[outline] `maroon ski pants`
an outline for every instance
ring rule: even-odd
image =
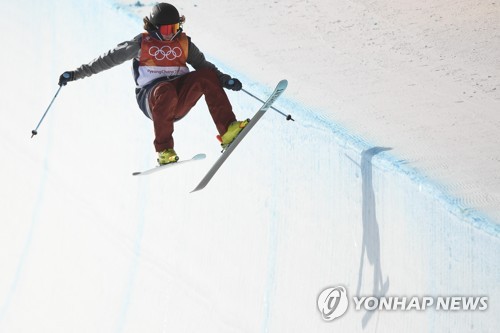
[[[152,88],[149,97],[149,105],[152,115],[154,125],[155,137],[154,145],[157,152],[174,147],[173,133],[174,131],[174,123],[184,117],[203,95],[204,95],[210,113],[220,135],[224,134],[231,123],[236,120],[232,107],[226,94],[214,70],[206,68],[193,71],[172,81],[164,81],[157,84]]]

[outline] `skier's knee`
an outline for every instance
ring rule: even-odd
[[[200,78],[211,82],[216,81],[218,81],[218,78],[215,70],[211,68],[204,68],[197,70],[197,71]]]

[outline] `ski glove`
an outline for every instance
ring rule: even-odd
[[[229,79],[224,81],[223,86],[224,88],[229,89],[234,91],[238,91],[242,89],[242,84],[238,79],[234,78],[229,78]]]
[[[62,73],[59,79],[59,86],[64,86],[69,82],[74,80],[74,75],[75,75],[73,71],[69,71]]]

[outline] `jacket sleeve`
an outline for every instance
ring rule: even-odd
[[[139,57],[140,53],[142,35],[138,35],[131,40],[120,43],[114,48],[90,62],[81,66],[75,70],[75,79],[79,79],[93,75],[123,63],[134,58]]]
[[[189,45],[187,63],[191,65],[195,69],[207,68],[211,68],[215,70],[221,84],[222,85],[228,80],[232,78],[228,75],[223,73],[212,63],[206,60],[204,55],[198,48],[195,44],[191,42],[191,39],[189,39]]]

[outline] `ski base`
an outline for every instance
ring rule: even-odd
[[[285,90],[288,84],[288,80],[281,80],[277,85],[273,92],[267,100],[251,119],[250,121],[229,146],[223,150],[222,154],[217,160],[201,181],[196,188],[191,191],[191,193],[198,191],[206,187],[218,170],[247,134],[251,130],[264,114],[272,105],[276,100]]]

